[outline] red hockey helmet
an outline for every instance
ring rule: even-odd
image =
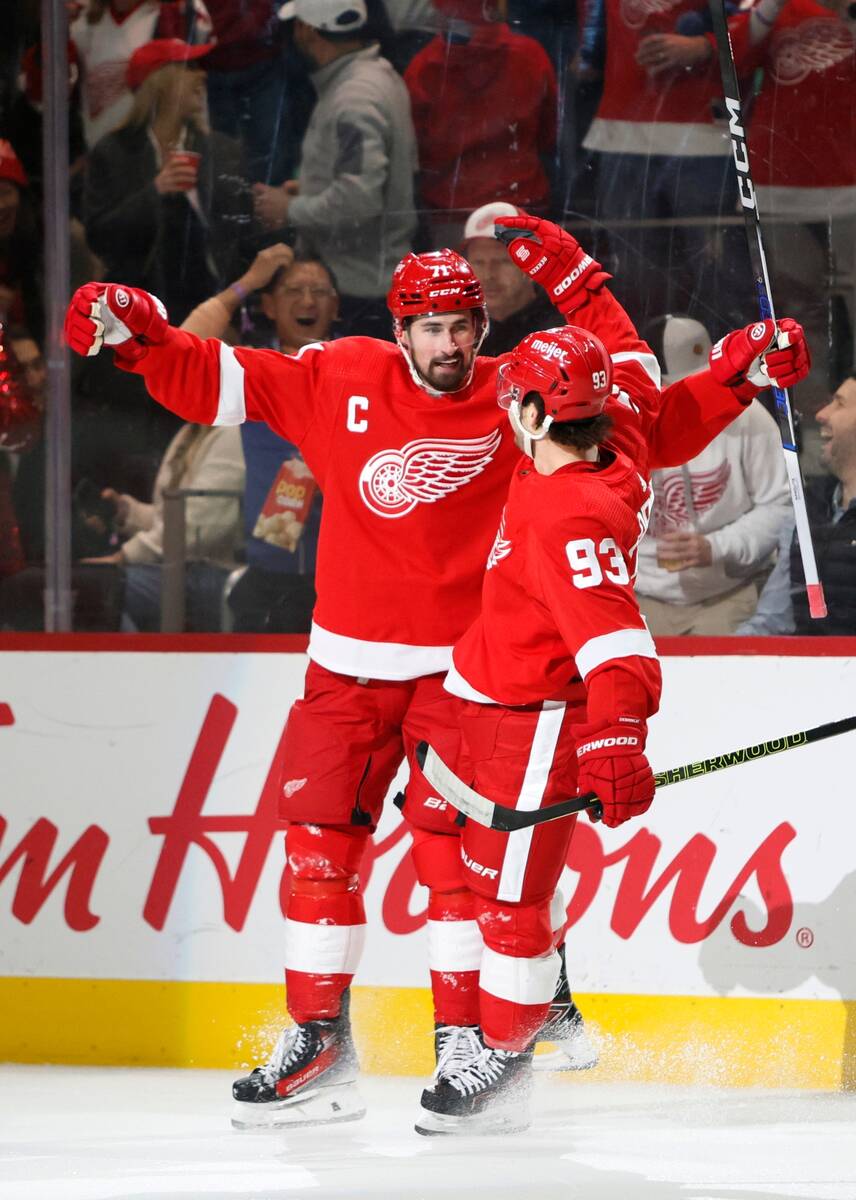
[[[413,379],[420,386],[432,390],[420,376],[414,365],[407,345],[403,338],[405,320],[409,317],[419,317],[473,310],[475,318],[475,330],[473,366],[461,387],[468,386],[477,353],[489,329],[489,320],[482,286],[468,262],[458,253],[449,248],[420,254],[408,253],[395,268],[386,301],[393,317],[393,328],[396,340],[406,360]]]
[[[481,284],[467,261],[455,251],[447,248],[422,254],[408,253],[395,268],[387,298],[387,304],[395,320],[402,321],[409,316],[424,316],[470,309],[485,309],[485,301]]]
[[[612,362],[602,342],[593,334],[581,328],[569,325],[529,334],[520,342],[500,369],[498,376],[498,404],[509,411],[517,405],[517,414],[527,395],[534,392],[542,398],[545,408],[542,437],[554,421],[560,422],[589,419],[601,413],[612,390]]]

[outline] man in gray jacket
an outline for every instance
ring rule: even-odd
[[[294,20],[294,44],[313,66],[312,80],[318,95],[303,142],[298,177],[277,187],[255,184],[255,212],[269,229],[291,226],[298,232],[298,251],[319,256],[333,269],[339,289],[342,332],[389,338],[389,322],[385,299],[394,266],[411,249],[416,220],[413,190],[417,154],[408,93],[403,82],[371,38],[365,0],[291,0],[278,11],[282,20]]]

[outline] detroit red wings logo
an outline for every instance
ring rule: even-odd
[[[487,560],[486,569],[490,570],[511,553],[512,546],[511,541],[505,538],[505,523],[506,511],[504,507],[501,517],[500,524],[495,539]]]
[[[621,0],[620,11],[622,19],[627,27],[631,29],[641,29],[649,17],[668,13],[681,5],[682,0]]]
[[[87,73],[86,86],[86,96],[89,116],[94,120],[127,93],[126,75],[128,64],[126,60],[115,60],[98,64]]]
[[[772,77],[777,84],[796,85],[804,81],[810,74],[823,72],[852,56],[856,50],[856,42],[850,30],[839,20],[821,18],[801,23],[798,27],[783,31],[775,36],[771,47]]]
[[[693,515],[699,516],[713,508],[725,493],[731,475],[731,464],[726,461],[708,472],[689,472],[691,490],[692,510],[688,502],[683,472],[668,474],[655,481],[655,503],[652,532],[655,537],[688,526],[691,522]]]
[[[445,498],[467,484],[482,472],[491,461],[501,442],[501,434],[498,429],[480,438],[463,440],[441,439],[422,439],[407,443],[401,450],[389,449],[373,455],[362,469],[358,483],[361,499],[371,511],[385,518],[404,517],[420,503],[434,503]]]

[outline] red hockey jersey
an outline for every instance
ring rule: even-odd
[[[618,665],[636,676],[648,698],[643,717],[657,710],[661,682],[654,643],[638,608],[633,589],[638,544],[644,534],[653,500],[650,482],[625,455],[604,448],[599,462],[572,462],[550,475],[539,475],[530,460],[523,457],[515,470],[502,520],[487,562],[480,615],[456,646],[445,688],[458,695],[477,702],[522,705],[548,700],[582,699],[583,687],[597,670]]]
[[[598,110],[583,143],[586,148],[601,152],[677,156],[728,156],[730,149],[726,131],[715,123],[713,103],[721,92],[715,59],[692,71],[681,70],[653,77],[635,60],[642,40],[653,34],[673,34],[681,17],[705,9],[704,0],[606,0],[607,46],[603,91]]]
[[[449,669],[452,646],[477,615],[484,567],[517,457],[506,415],[496,404],[497,359],[478,359],[472,383],[458,393],[431,395],[413,381],[403,355],[393,344],[359,337],[308,347],[293,358],[274,351],[235,348],[173,329],[130,370],[142,375],[152,396],[187,420],[208,424],[239,424],[245,419],[266,421],[277,433],[297,444],[325,495],[316,571],[317,602],[309,649],[312,658],[330,670],[358,677],[405,679]],[[666,392],[661,414],[657,360],[639,339],[622,308],[604,288],[573,315],[576,322],[598,335],[613,355],[615,381],[626,394],[616,402],[620,427],[639,429],[635,405],[646,408],[653,465],[672,465],[693,456],[742,409],[734,394],[709,382],[706,393]]]
[[[789,0],[777,17],[770,35],[753,48],[750,44],[749,12],[735,15],[729,23],[736,60],[743,71],[764,67],[763,83],[753,106],[748,134],[753,177],[763,211],[814,219],[856,212],[856,25],[814,0]]]

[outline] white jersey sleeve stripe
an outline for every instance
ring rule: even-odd
[[[647,629],[624,629],[590,639],[575,653],[575,661],[580,675],[585,679],[595,669],[610,660],[631,657],[658,658],[654,641]]]
[[[213,423],[216,426],[238,426],[246,420],[246,413],[244,389],[244,369],[236,357],[233,349],[224,343],[220,344],[220,386],[217,415]]]
[[[637,362],[649,377],[657,388],[662,387],[661,370],[655,355],[639,351],[617,353],[611,356],[613,363]]]
[[[520,958],[500,954],[485,946],[482,958],[479,984],[482,990],[499,999],[522,1005],[544,1004],[552,1000],[558,974],[559,957],[555,950],[537,958]]]

